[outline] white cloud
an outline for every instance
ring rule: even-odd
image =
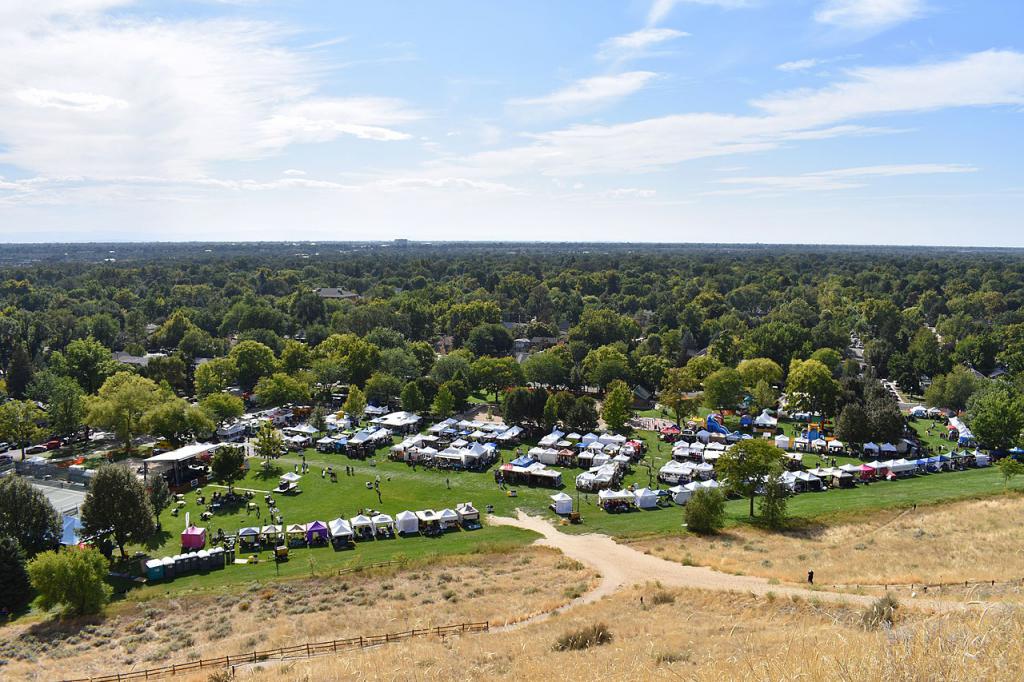
[[[32,4],[31,10],[0,9],[0,71],[0,162],[46,175],[79,175],[95,177],[153,176],[172,177],[202,176],[211,163],[269,156],[296,142],[324,142],[345,136],[384,141],[407,139],[408,133],[397,129],[420,116],[398,100],[375,97],[322,97],[318,91],[322,66],[307,53],[284,48],[282,30],[267,23],[228,20],[144,21],[123,16],[115,18],[102,11],[128,4],[127,0],[46,0]]]
[[[1024,103],[1024,54],[1010,51],[988,51],[944,63],[913,66],[850,70],[847,80],[819,89],[807,89],[767,96],[753,103],[761,114],[686,113],[612,125],[580,125],[528,136],[532,143],[449,160],[447,165],[463,171],[497,176],[530,173],[556,176],[651,171],[699,158],[765,151],[787,143],[893,131],[854,122],[867,117],[968,106],[1016,105]]]
[[[833,25],[854,30],[879,30],[920,17],[928,10],[924,0],[828,0],[815,12],[815,20],[820,23]]]
[[[510,104],[517,107],[538,107],[557,114],[568,114],[597,107],[617,101],[642,89],[658,75],[654,72],[646,71],[632,71],[613,75],[596,76],[577,80],[566,87],[544,96],[533,98],[523,98],[511,100]]]
[[[751,194],[760,193],[766,190],[777,191],[834,191],[863,187],[869,179],[919,175],[972,173],[978,170],[973,166],[958,164],[904,164],[846,168],[787,176],[756,176],[726,178],[715,181],[720,184],[745,186],[737,189],[712,192],[710,194]]]
[[[307,175],[306,171],[298,169],[286,169],[283,173],[283,175],[291,177],[299,177]]]
[[[648,25],[656,25],[666,18],[676,5],[683,4],[692,4],[710,6],[716,6],[728,9],[742,8],[752,6],[756,0],[654,0],[648,13]]]
[[[822,63],[819,59],[812,58],[791,61],[780,64],[776,67],[779,70],[788,72],[803,71],[813,68]]]
[[[599,55],[603,58],[627,57],[642,54],[645,50],[682,37],[688,37],[690,33],[667,28],[645,28],[630,33],[613,37],[602,43]]]

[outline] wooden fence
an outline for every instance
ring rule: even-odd
[[[158,679],[205,670],[229,669],[233,672],[236,666],[249,665],[272,660],[300,659],[362,649],[400,642],[415,638],[435,636],[443,639],[450,636],[489,631],[489,622],[477,622],[410,630],[405,632],[355,637],[331,641],[301,644],[293,646],[209,659],[204,659],[150,669],[71,679],[65,682],[123,682]]]
[[[338,574],[342,575],[350,573],[359,572],[366,570],[404,564],[405,560],[390,560],[388,561],[359,565],[343,568],[338,570]]]
[[[967,588],[975,586],[1017,585],[1024,586],[1024,578],[1018,578],[1004,581],[990,580],[979,581],[973,580],[958,581],[939,583],[881,583],[829,584],[833,588],[882,588],[890,590],[906,589],[912,591],[917,589],[942,588]]]

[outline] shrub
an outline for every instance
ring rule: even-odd
[[[899,605],[897,600],[891,594],[888,594],[875,600],[869,608],[864,613],[862,617],[862,623],[866,629],[877,629],[881,627],[889,628],[893,626],[896,620],[896,610]]]
[[[671,604],[675,602],[675,596],[668,592],[660,591],[654,593],[651,598],[651,604],[656,606],[666,604]]]
[[[714,534],[724,526],[725,506],[725,497],[719,489],[702,489],[695,492],[685,506],[685,518],[688,529],[699,534]]]
[[[98,613],[109,600],[113,589],[104,581],[108,570],[107,562],[97,549],[69,549],[59,552],[49,551],[41,553],[29,563],[28,570],[32,585],[40,595],[40,604],[47,609],[61,605],[67,613],[76,615]]]
[[[613,639],[613,635],[604,623],[597,623],[572,632],[566,633],[559,637],[555,645],[555,651],[581,650],[610,643]]]
[[[0,607],[12,612],[17,611],[24,607],[28,602],[30,586],[25,561],[25,555],[16,539],[0,535]]]

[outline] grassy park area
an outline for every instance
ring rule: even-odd
[[[269,472],[262,471],[261,461],[253,458],[250,472],[235,485],[236,490],[252,490],[261,512],[260,519],[243,507],[220,512],[206,522],[198,520],[203,509],[196,502],[197,494],[188,493],[176,516],[166,509],[161,518],[163,532],[145,548],[151,556],[173,555],[180,551],[179,537],[187,513],[212,536],[219,528],[232,535],[243,527],[270,524],[264,498],[277,484],[279,476],[301,464],[303,454],[310,469],[299,482],[300,495],[275,495],[284,525],[353,516],[368,508],[393,515],[403,510],[454,508],[459,503],[471,501],[482,511],[490,504],[498,515],[512,515],[517,508],[554,518],[547,508],[553,489],[518,487],[514,498],[495,484],[492,471],[478,473],[417,468],[387,459],[388,447],[384,447],[366,461],[310,450],[280,458]],[[327,548],[293,550],[290,561],[276,565],[269,550],[261,553],[258,564],[230,567],[227,571],[182,577],[155,590],[174,591],[215,587],[228,583],[284,576],[301,576],[389,560],[491,551],[496,547],[523,545],[533,540],[533,534],[512,528],[486,526],[482,530],[451,532],[437,538],[416,537],[359,542],[355,549],[340,551]],[[998,470],[990,468],[928,475],[848,489],[798,495],[789,500],[790,515],[805,520],[840,521],[844,516],[884,508],[901,507],[995,494],[1004,488]],[[584,523],[562,527],[569,533],[599,532],[622,538],[681,532],[683,508],[676,506],[611,515],[596,507],[596,495],[577,494],[574,481],[579,469],[563,469],[564,491],[577,498]],[[658,487],[657,471],[670,457],[670,445],[659,442],[654,432],[635,433],[648,444],[648,453],[625,480],[625,485]],[[727,505],[728,525],[749,523],[746,500],[730,500]],[[321,469],[330,466],[339,474],[336,484],[321,475]],[[381,502],[370,483],[380,476]],[[808,455],[804,462],[810,467],[817,465],[817,457]],[[218,487],[212,483],[203,490],[207,497]],[[506,461],[515,455],[511,449],[502,451]],[[919,422],[916,426],[924,432],[928,422]],[[355,475],[345,475],[346,466],[351,467]]]

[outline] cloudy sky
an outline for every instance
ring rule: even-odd
[[[427,2],[307,0],[2,0],[0,18],[0,241],[182,240],[477,239],[939,244],[1024,246],[1024,2],[1001,0],[439,0]]]

